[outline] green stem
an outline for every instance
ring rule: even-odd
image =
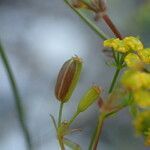
[[[102,116],[100,117],[101,119],[100,118],[98,124],[97,122],[97,127],[96,127],[92,136],[89,148],[89,150],[96,150],[97,144],[98,144],[98,140],[96,139],[99,139],[101,132],[101,131],[103,124],[104,120],[103,117],[104,117],[101,113]],[[121,69],[119,68],[117,68],[112,81],[109,91],[109,93],[111,93],[114,87],[118,76]],[[110,115],[106,114],[105,113],[105,118],[109,116]],[[123,108],[122,106],[120,109],[116,110],[117,111],[118,111]],[[92,146],[95,145],[94,147]]]
[[[114,88],[116,82],[119,74],[122,68],[123,68],[124,58],[124,54],[123,54],[120,56],[118,52],[118,58],[119,56],[118,60],[118,64],[116,61],[117,66],[116,71],[112,80],[108,93],[111,93]]]
[[[89,148],[89,150],[96,150],[97,145],[98,143],[97,139],[99,139],[101,132],[101,131],[103,124],[104,120],[102,120],[102,124],[100,120],[97,124],[97,126],[92,136]],[[109,89],[109,93],[111,93],[114,88],[115,84],[117,80],[117,78],[120,72],[121,68],[119,66],[118,68],[117,66],[116,71],[113,78],[111,85]],[[121,63],[117,62],[120,64],[124,63],[123,62],[122,59],[123,61],[123,56],[120,58],[122,58],[120,62]],[[114,112],[120,111],[118,110],[125,108],[123,107],[120,108]],[[108,114],[104,116],[106,117],[105,118],[109,116],[109,114]],[[93,146],[95,142],[95,146],[93,148]],[[96,134],[100,133],[99,134],[99,135]],[[103,119],[103,116],[102,117]]]
[[[119,64],[120,60],[120,54],[121,53],[117,52],[117,64]]]
[[[69,127],[75,119],[79,114],[80,112],[77,111],[70,120],[69,123]]]
[[[104,40],[108,39],[108,38],[95,24],[82,13],[81,12],[80,10],[73,7],[68,0],[64,0],[66,4],[70,6],[70,7],[83,21],[94,31],[95,31],[96,34]]]
[[[79,11],[81,10],[78,10],[73,7],[72,6],[69,2],[68,0],[64,0],[80,17],[94,32],[104,40],[108,39],[107,38],[104,33],[100,31],[98,27],[85,16]],[[121,69],[123,69],[119,66],[122,66],[123,62],[123,58],[125,57],[121,56],[121,60],[120,61],[120,56],[118,52],[117,54],[117,58],[114,51],[113,53],[114,57],[114,58],[117,66],[116,71],[113,78],[112,82],[110,86],[109,93],[111,93],[114,88],[115,84],[117,80],[117,78]],[[94,150],[96,149],[98,142],[98,141],[101,131],[104,119],[102,115],[102,118],[100,117],[98,125],[92,137],[92,139],[90,145],[90,150],[91,150],[92,147],[94,142],[95,142]],[[111,20],[108,15],[104,15],[103,18],[106,23],[112,31],[117,38],[121,39],[123,38],[122,36],[116,27]],[[70,123],[72,123],[76,117],[76,113],[71,120]]]
[[[58,125],[58,129],[61,124],[62,116],[62,115],[64,103],[62,102],[61,101],[59,110],[58,123],[57,127]],[[58,139],[61,149],[61,150],[65,150],[64,144],[63,141],[63,137],[59,137]]]
[[[98,141],[100,137],[102,128],[103,126],[104,120],[113,114],[116,113],[121,110],[128,106],[129,105],[121,105],[119,106],[114,110],[112,112],[108,113],[104,114],[106,113],[102,113],[99,118],[99,120],[97,124],[97,127],[96,127],[92,136],[91,141],[89,147],[89,149],[87,150],[96,150],[97,144],[98,146]]]
[[[112,48],[112,51],[115,63],[118,64],[118,62],[117,55],[115,54],[117,54]]]
[[[58,123],[58,127],[59,127],[61,123],[62,115],[63,108],[64,102],[63,104],[61,101],[59,110]]]
[[[97,121],[96,127],[92,135],[90,143],[88,150],[92,150],[92,148],[96,134],[98,125],[98,123]]]
[[[59,143],[61,148],[61,150],[65,150],[65,145],[64,147],[63,139],[59,139]]]
[[[106,117],[110,116],[105,114],[105,118],[104,116],[101,116],[98,123],[97,122],[97,127],[96,127],[92,136],[89,148],[89,150],[96,150],[97,148],[99,137],[100,137],[103,124],[104,121]],[[117,78],[120,72],[121,68],[122,67],[118,67],[120,66],[118,65],[123,63],[122,59],[123,61],[123,56],[120,58],[122,58],[120,62],[118,62],[115,74],[114,75],[112,82],[109,89],[109,93],[111,93],[114,88],[115,84],[117,80]],[[120,110],[119,108],[118,112]]]
[[[23,105],[22,105],[20,96],[18,88],[16,83],[15,78],[11,69],[10,64],[8,60],[7,55],[6,56],[5,52],[2,47],[0,43],[0,54],[4,65],[7,72],[7,73],[11,86],[15,99],[15,103],[17,112],[19,119],[20,124],[24,134],[27,144],[29,150],[31,150],[31,140],[28,129],[25,123],[25,115],[23,109]]]
[[[112,81],[111,84],[110,88],[109,89],[109,93],[111,93],[114,87],[118,76],[120,71],[120,68],[117,68]]]
[[[114,110],[107,114],[106,113],[106,118],[112,115],[113,114],[118,112],[128,106],[129,105],[126,104],[118,106],[115,110]]]
[[[104,121],[106,117],[105,118],[106,114],[104,113],[102,113],[99,118],[99,119],[96,129],[95,135],[93,137],[93,143],[91,143],[90,148],[90,149],[95,150],[97,149],[97,147],[101,133]]]

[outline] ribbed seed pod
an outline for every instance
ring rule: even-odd
[[[91,88],[87,90],[87,91],[83,96],[80,101],[78,105],[77,112],[83,112],[84,111],[95,102],[95,99],[96,101],[99,97],[101,93],[101,89],[97,86],[92,86]]]
[[[99,8],[100,12],[103,13],[107,11],[107,7],[106,0],[98,0]]]
[[[56,84],[55,89],[55,93],[56,97],[59,101],[63,102],[63,103],[68,101],[70,98],[74,90],[79,79],[82,67],[82,62],[81,58],[78,57],[78,56],[74,56],[76,57],[73,57],[64,63],[58,75]]]

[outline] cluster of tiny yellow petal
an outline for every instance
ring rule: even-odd
[[[126,37],[122,40],[121,40],[117,38],[115,39],[116,38],[109,39],[104,41],[104,46],[107,47],[113,48],[114,50],[122,53],[130,53],[126,55],[125,60],[126,63],[128,67],[133,68],[134,68],[138,69],[143,68],[144,65],[146,64],[150,64],[150,48],[145,48],[144,50],[144,47],[142,43],[138,38],[132,36]]]
[[[139,69],[144,67],[144,65],[149,64],[150,64],[150,48],[148,48],[140,50],[136,53],[138,54],[133,53],[129,53],[125,58],[125,61],[128,67],[133,68],[135,68],[139,70]]]
[[[145,139],[145,145],[150,146],[150,110],[145,111],[141,112],[137,115],[137,116],[134,121],[134,126],[136,130],[137,135],[143,135]]]
[[[113,48],[115,50],[119,52],[125,53],[129,51],[130,49],[125,43],[124,41],[117,38],[117,39],[112,38],[112,39],[105,40],[104,42],[104,46],[107,47]]]
[[[138,38],[130,36],[131,37],[125,37],[123,40],[126,45],[132,50],[134,51],[138,51],[143,49],[143,44],[142,43]]]
[[[146,64],[150,64],[150,48],[145,48],[147,49],[144,49],[140,51],[138,51],[138,54],[142,61]]]
[[[134,53],[129,53],[125,58],[124,60],[126,63],[128,67],[138,70],[141,70],[142,69],[144,64],[143,63],[139,57],[139,56]]]
[[[150,89],[150,74],[145,72],[133,70],[129,70],[125,71],[125,72],[122,77],[122,83],[126,89],[133,91],[143,89],[141,88]]]
[[[122,77],[121,82],[125,88],[126,89],[133,93],[134,99],[137,105],[143,108],[150,107],[150,74],[145,72],[135,70],[131,70],[132,69],[125,71],[125,72]]]
[[[126,37],[122,40],[121,40],[117,38],[115,39],[116,38],[109,39],[104,41],[104,46],[107,47],[113,48],[114,50],[120,52],[125,53],[131,51],[138,51],[143,49],[143,45],[141,41],[137,38],[132,36],[128,36],[130,37]]]
[[[138,90],[134,92],[134,98],[135,102],[141,106],[142,108],[149,107],[150,107],[150,91],[148,90],[139,90],[138,92]]]

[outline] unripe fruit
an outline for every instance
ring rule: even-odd
[[[101,89],[97,86],[92,86],[91,88],[87,90],[87,91],[83,96],[80,101],[78,105],[77,112],[83,112],[84,111],[96,101],[99,97],[101,93]]]

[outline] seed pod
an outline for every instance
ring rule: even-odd
[[[97,86],[92,86],[91,88],[87,90],[87,91],[83,96],[80,101],[78,105],[77,112],[83,112],[84,111],[96,101],[94,100],[97,100],[100,95],[101,91],[101,89]]]
[[[91,0],[91,5],[94,9],[95,7],[95,12],[98,13],[98,12],[101,13],[105,13],[107,11],[107,7],[106,0]]]
[[[77,57],[79,56],[74,56],[76,57],[73,57],[64,63],[61,69],[57,78],[57,80],[55,88],[55,94],[57,99],[62,102],[67,102],[70,98],[74,90],[79,79],[82,67],[82,62],[81,58]]]
[[[98,0],[99,7],[99,11],[102,13],[106,12],[107,11],[107,7],[106,0]]]

